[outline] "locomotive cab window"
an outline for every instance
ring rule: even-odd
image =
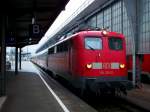
[[[99,37],[100,38],[96,37],[86,37],[85,40],[85,48],[88,49],[94,50],[98,50],[102,49],[102,39]]]
[[[109,38],[109,48],[112,50],[122,50],[123,48],[123,40],[119,38]]]

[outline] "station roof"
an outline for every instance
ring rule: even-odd
[[[6,23],[6,45],[8,46],[12,46],[23,47],[27,45],[37,44],[42,37],[48,29],[52,24],[61,11],[65,9],[65,7],[69,0],[3,0],[2,4],[0,5],[1,7],[1,14],[4,14],[6,18],[5,17]],[[39,25],[40,27],[40,34],[35,36],[36,37],[32,37],[29,32],[30,28],[30,24],[33,24],[33,17],[35,21],[34,23]]]
[[[65,23],[59,26],[62,26],[60,30],[58,30],[54,36],[53,34],[51,39],[50,37],[49,40],[45,42],[42,46],[37,49],[36,53],[37,53],[47,48],[47,46],[53,45],[54,43],[58,41],[61,36],[57,36],[61,34],[62,34],[62,36],[68,31],[76,27],[77,25],[79,28],[79,23],[82,27],[82,22],[83,24],[85,20],[86,21],[90,16],[94,14],[100,10],[102,10],[105,6],[106,5],[110,4],[115,0],[94,0],[93,2],[82,10],[82,9],[83,7],[82,7],[78,8],[75,14],[75,17],[74,14],[70,15],[74,17],[73,19],[72,17],[72,21],[71,19],[67,24]],[[84,5],[83,3],[82,6],[83,6],[85,5],[85,7],[90,0],[87,0],[87,3],[86,1]],[[80,12],[81,9],[82,11]],[[71,18],[70,16],[69,18]]]
[[[68,30],[70,30],[76,26],[78,26],[78,24],[82,24],[84,22],[91,16],[97,12],[101,10],[106,6],[109,4],[111,4],[111,3],[115,1],[113,0],[95,0],[89,5],[87,5],[89,6],[83,9],[85,10],[82,11],[74,18],[67,24],[58,32],[60,34],[66,32]],[[57,33],[56,35],[58,35]],[[56,37],[55,39],[57,39]]]

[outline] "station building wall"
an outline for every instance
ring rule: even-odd
[[[139,38],[140,36],[139,41],[139,45],[138,47],[139,53],[150,53],[150,0],[140,0],[140,12],[139,19],[140,17],[140,22],[139,27],[140,25],[139,30],[140,34]]]
[[[109,30],[118,32],[122,33],[126,36],[127,50],[127,54],[132,54],[132,47],[133,39],[132,34],[131,25],[129,21],[130,17],[129,19],[126,8],[124,3],[123,0],[117,0],[117,3],[116,1],[110,4],[106,7],[93,15],[87,19],[86,23],[88,26],[104,28],[108,27]],[[150,0],[138,0],[140,1],[139,5],[137,9],[139,10],[138,15],[138,17],[137,17],[139,21],[138,22],[138,33],[139,37],[138,39],[138,43],[137,48],[138,46],[138,52],[139,54],[146,53],[150,53]]]

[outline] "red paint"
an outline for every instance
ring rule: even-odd
[[[143,74],[147,73],[150,74],[150,54],[143,54],[142,64],[141,67]],[[133,56],[129,55],[127,61],[128,70],[132,71],[130,70],[132,70],[132,57]]]

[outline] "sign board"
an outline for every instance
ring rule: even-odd
[[[41,38],[41,26],[38,24],[30,24],[29,27],[29,37],[34,38]]]

